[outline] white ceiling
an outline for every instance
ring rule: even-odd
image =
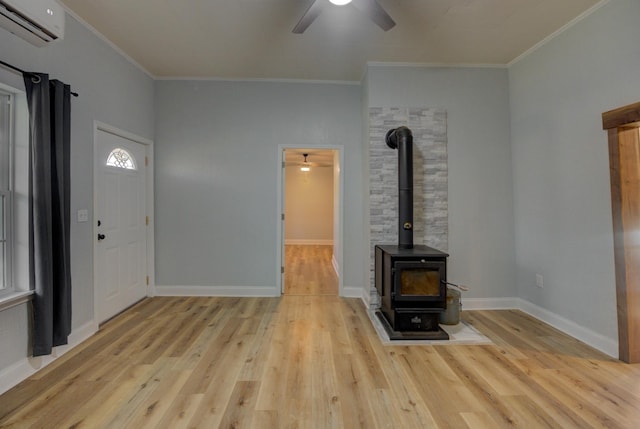
[[[76,16],[90,25],[156,78],[180,77],[246,79],[290,79],[360,81],[366,62],[420,63],[456,65],[479,64],[506,65],[556,31],[603,0],[377,0],[397,24],[385,33],[352,5],[338,7],[330,4],[303,34],[293,34],[291,30],[313,0],[59,0]]]

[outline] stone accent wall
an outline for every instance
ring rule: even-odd
[[[388,130],[404,125],[411,129],[413,136],[414,222],[414,244],[423,244],[446,252],[448,248],[448,180],[446,111],[442,109],[428,108],[388,108],[370,107],[369,112],[370,129],[369,142],[370,222],[370,282],[372,290],[372,306],[380,305],[374,285],[374,266],[373,249],[376,244],[398,244],[398,152],[387,146],[384,140]]]

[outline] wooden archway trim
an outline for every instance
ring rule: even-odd
[[[640,164],[640,102],[602,113],[603,128],[608,132],[613,227],[619,347],[619,359],[629,363],[640,363],[640,236]]]
[[[602,114],[603,129],[608,130],[620,127],[634,126],[639,127],[638,122],[640,122],[640,102],[606,112]]]

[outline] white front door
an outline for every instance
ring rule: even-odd
[[[101,130],[96,130],[97,163],[96,168],[97,210],[95,218],[97,225],[96,264],[95,268],[96,282],[96,318],[98,323],[106,320],[147,296],[146,201],[145,146],[141,144]]]

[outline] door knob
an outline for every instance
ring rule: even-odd
[[[103,234],[98,234],[98,241],[105,239],[107,237]]]

